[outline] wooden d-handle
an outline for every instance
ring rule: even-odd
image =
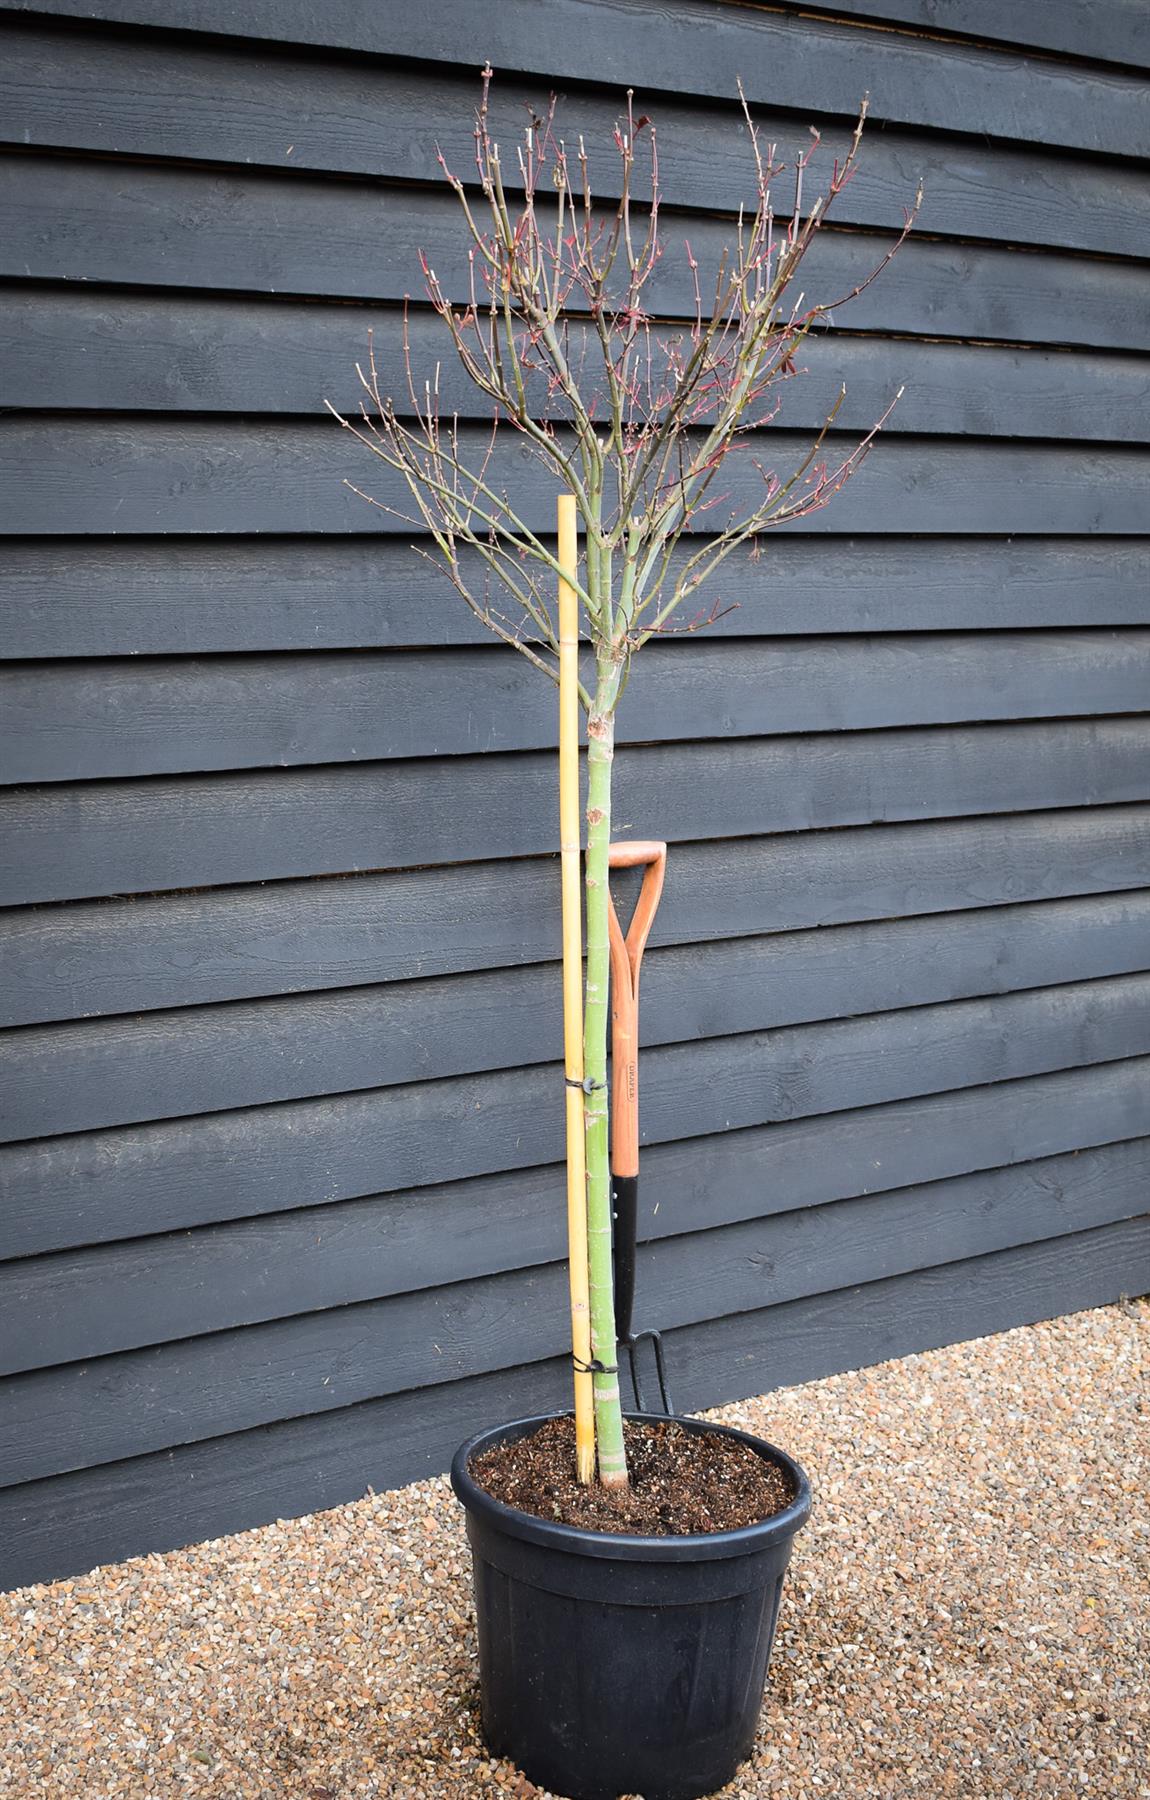
[[[637,1177],[639,1144],[637,1059],[638,1053],[638,997],[641,960],[659,902],[664,880],[667,848],[663,842],[629,841],[610,845],[609,864],[611,868],[645,867],[642,888],[625,938],[612,900],[609,911],[612,1023],[612,1122],[611,1167],[615,1176]]]
[[[665,869],[667,847],[665,843],[654,841],[621,841],[611,845],[609,849],[609,863],[611,868],[629,868],[658,863]],[[660,873],[660,886],[663,877]]]

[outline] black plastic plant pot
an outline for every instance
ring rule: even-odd
[[[751,1752],[792,1541],[810,1513],[810,1486],[802,1469],[782,1451],[746,1433],[688,1418],[676,1420],[687,1430],[735,1437],[785,1472],[795,1496],[784,1511],[757,1525],[706,1535],[647,1537],[608,1534],[554,1523],[508,1507],[487,1494],[469,1473],[472,1459],[499,1444],[525,1436],[546,1421],[534,1417],[487,1431],[464,1443],[454,1460],[450,1479],[466,1511],[474,1568],[483,1730],[492,1753],[512,1760],[532,1781],[570,1800],[612,1800],[635,1793],[647,1800],[693,1800],[727,1784]]]

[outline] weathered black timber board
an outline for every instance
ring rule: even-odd
[[[8,0],[12,11],[176,28],[479,67],[488,59],[497,71],[537,73],[542,65],[549,79],[616,83],[621,69],[644,71],[648,94],[659,90],[730,99],[741,78],[750,100],[823,114],[854,113],[863,87],[869,90],[874,119],[1128,155],[1146,155],[1150,141],[1138,78],[1124,70],[1074,67],[1017,51],[878,30],[697,0],[663,0],[654,31],[647,0],[550,0],[547,33],[540,33],[533,0],[504,0],[496,12],[462,10],[451,0],[427,0],[417,9],[366,10],[354,0],[251,0],[239,18],[230,0]]]
[[[0,1496],[0,1585],[53,1578],[148,1549],[161,1549],[294,1513],[315,1510],[445,1469],[458,1442],[482,1424],[566,1405],[570,1373],[560,1360],[423,1390],[201,1443],[183,1449],[6,1490]],[[709,1405],[1059,1314],[1070,1308],[1105,1304],[1128,1290],[1131,1269],[1145,1268],[1150,1251],[1148,1222],[1135,1220],[809,1299],[677,1332],[668,1342],[682,1406]]]
[[[710,1371],[712,1357],[730,1356],[730,1388],[754,1394],[844,1368],[855,1368],[924,1348],[1112,1301],[1132,1292],[1150,1271],[1150,1215],[1049,1242],[925,1270],[920,1277],[854,1287],[819,1299],[807,1314],[801,1304],[734,1316],[671,1337],[668,1348],[685,1396],[691,1396]],[[986,1310],[982,1326],[976,1324],[978,1301],[1000,1282],[996,1311]],[[832,1318],[837,1305],[843,1336],[836,1345]],[[1076,1289],[1072,1273],[1077,1267],[1083,1279]],[[911,1330],[920,1335],[917,1346],[908,1341]],[[1006,1288],[1014,1281],[1018,1289],[1007,1298]],[[910,1314],[899,1315],[900,1302]]]
[[[18,834],[23,856],[0,876],[0,899],[7,904],[333,873],[535,855],[555,849],[554,757],[543,753],[376,764],[300,771],[49,785],[0,793],[0,831]],[[616,835],[658,832],[668,843],[854,824],[1137,801],[1150,798],[1150,718],[895,730],[764,739],[730,739],[692,746],[623,747],[617,758]]]
[[[635,66],[660,129],[671,243],[651,299],[664,320],[693,303],[681,238],[712,264],[748,192],[735,73],[787,154],[818,115],[830,160],[864,86],[875,107],[863,168],[802,278],[812,298],[850,290],[883,251],[921,172],[928,190],[917,233],[884,280],[837,314],[766,444],[774,461],[802,441],[843,376],[851,432],[906,384],[893,430],[839,505],[730,570],[696,604],[739,602],[709,641],[656,647],[624,713],[616,833],[668,836],[672,869],[645,980],[643,1308],[666,1326],[679,1397],[707,1403],[1150,1286],[1145,1193],[1150,1151],[1150,714],[1144,645],[1150,623],[1146,114],[1143,23],[1112,3],[975,1],[849,0],[819,16],[683,0],[641,0],[554,0],[544,40],[522,0],[482,11],[434,0],[409,17],[349,0],[173,0],[0,5],[0,408],[0,502],[12,536],[0,575],[0,691],[21,741],[6,763],[0,975],[12,974],[0,1052],[15,1140],[0,1150],[0,1366],[16,1371],[0,1401],[28,1452],[0,1493],[0,1584],[323,1503],[432,1469],[482,1419],[566,1401],[552,694],[484,638],[444,581],[340,485],[374,469],[317,409],[324,391],[341,400],[370,323],[387,370],[421,246],[458,297],[464,244],[434,145],[467,170],[478,64],[492,51],[499,136],[552,86],[568,128],[602,140]],[[510,479],[542,531],[553,528],[553,490],[510,457]],[[415,309],[416,360],[438,354],[425,310]],[[474,420],[474,398],[449,374],[443,393]]]
[[[363,396],[354,365],[365,360],[370,337],[382,378],[403,397],[403,317],[398,309],[265,300],[197,299],[21,284],[0,289],[0,353],[6,365],[2,391],[7,405],[32,409],[299,414],[319,413],[325,399],[354,414]],[[892,421],[904,433],[1144,442],[1150,408],[1150,360],[1140,356],[885,339],[834,330],[806,343],[799,358],[802,372],[782,393],[781,424],[817,431],[846,388],[836,425],[864,433],[904,389]],[[441,406],[463,417],[487,419],[492,408],[463,371],[441,322],[422,310],[411,314],[407,326],[413,366],[421,378],[439,366]],[[571,329],[569,358],[582,369],[588,395],[602,391],[601,360],[583,326]],[[542,381],[529,384],[541,416],[548,410]],[[672,327],[656,334],[654,350],[683,332]]]
[[[56,663],[0,667],[0,784],[443,756],[550,748],[556,733],[556,691],[525,659],[492,643],[491,649]],[[681,640],[648,646],[619,711],[617,741],[636,743],[1035,718],[1100,716],[1138,711],[1150,698],[1150,630],[1115,632],[954,634],[713,642]]]
[[[564,1347],[566,1267],[555,1264],[343,1307],[11,1377],[0,1388],[0,1429],[9,1447],[0,1472],[0,1485],[8,1485],[380,1397],[558,1356]],[[1150,1138],[1141,1139],[949,1182],[881,1194],[658,1242],[641,1253],[644,1303],[667,1331],[927,1268],[1040,1240],[1049,1241],[1137,1216],[1144,1206],[1150,1167]]]
[[[17,414],[0,425],[0,528],[6,534],[105,534],[380,531],[412,537],[411,502],[401,478],[332,421],[179,421],[129,415],[96,424],[81,417]],[[919,532],[1048,534],[1055,523],[1063,533],[1144,534],[1150,505],[1150,449],[916,438],[887,432],[833,502],[800,522],[798,531],[880,532],[912,517]],[[515,434],[503,432],[488,463],[486,479],[494,491],[513,497],[514,511],[535,531],[553,527],[557,478]],[[765,468],[787,478],[809,451],[809,437],[772,426],[746,441]],[[724,494],[731,511],[758,504],[764,480],[749,453],[733,458]],[[475,424],[459,428],[459,452],[465,467],[480,468],[490,431]],[[825,447],[831,473],[849,454],[856,440],[836,434]],[[378,502],[373,507],[345,484],[351,480]]]
[[[0,155],[0,274],[18,280],[90,282],[391,301],[424,294],[419,252],[425,252],[445,292],[462,300],[468,291],[467,243],[451,193],[370,183],[50,156]],[[1132,350],[1150,349],[1145,270],[1139,263],[1072,254],[916,237],[906,244],[881,279],[834,313],[835,323],[857,329]],[[802,264],[806,297],[831,305],[871,273],[892,242],[891,233],[827,227]],[[662,316],[691,316],[695,290],[685,254],[675,238],[653,278],[648,300]],[[690,213],[682,226],[703,269],[715,268],[733,233],[732,221]]]
[[[564,1169],[553,1165],[390,1195],[382,1195],[77,1250],[22,1258],[0,1266],[0,1370],[10,1373],[556,1261],[565,1251]],[[882,1106],[810,1122],[798,1121],[648,1148],[639,1234],[644,1242],[852,1198],[872,1188],[877,1164],[887,1191],[1038,1159],[1150,1134],[1150,1060],[1134,1059]]]
[[[9,540],[0,570],[0,659],[492,643],[444,576],[399,539],[244,538],[229,541],[198,538]],[[720,637],[814,633],[1150,625],[1150,540],[1104,538],[1001,539],[776,536],[764,540],[758,560],[739,553],[699,593],[699,601],[739,599],[708,631]]]
[[[177,1228],[548,1163],[562,1154],[559,1065],[438,1080],[15,1144],[0,1151],[0,1194],[5,1198],[0,1257]],[[1144,1054],[1150,1049],[1150,976],[1137,974],[650,1049],[645,1060],[642,1124],[644,1142],[662,1142],[853,1108]]]
[[[446,1469],[458,1443],[475,1429],[474,1419],[508,1419],[564,1406],[566,1384],[558,1366],[550,1362],[366,1405],[337,1414],[321,1414],[118,1464],[0,1490],[0,1588],[55,1578],[73,1571],[261,1523],[295,1512],[333,1505]]]
[[[33,1026],[0,1034],[0,1139],[10,1141],[359,1090],[557,1060],[562,1051],[557,964],[339,990],[322,995],[150,1013],[105,1021]],[[883,1011],[896,995],[902,1008],[1138,972],[1150,968],[1150,892],[780,934],[651,951],[644,966],[643,1041],[648,1047]]]
[[[834,0],[828,11],[880,22],[892,21],[984,39],[999,40],[1090,58],[1144,66],[1150,65],[1150,19],[1144,10],[1123,0],[1012,0],[1007,8],[997,0]]]
[[[872,1189],[877,1168],[887,1189],[1027,1160],[1091,1144],[1143,1135],[1150,1094],[1150,1059],[1136,1057],[850,1110],[647,1146],[640,1230],[643,1240],[862,1194]],[[323,1248],[330,1218],[337,1252],[345,1211],[373,1236],[373,1255],[362,1266],[369,1288],[351,1299],[555,1259],[564,1227],[564,1167],[554,1164],[428,1185],[416,1190],[290,1208],[291,1191],[265,1198],[263,1210],[236,1224],[192,1219],[189,1229],[168,1232],[169,1218],[159,1220],[160,1235],[116,1241],[112,1217],[102,1239],[75,1250],[84,1235],[62,1209],[33,1224],[18,1220],[17,1259],[3,1265],[3,1291],[9,1295],[28,1273],[27,1305],[35,1305],[37,1270],[53,1292],[52,1268],[67,1273],[92,1255],[114,1270],[131,1270],[165,1255],[164,1245],[188,1249],[188,1313],[173,1315],[175,1336],[213,1327],[210,1301],[197,1311],[197,1245],[204,1244],[210,1270],[213,1245],[233,1230],[284,1249],[289,1262],[245,1263],[242,1276],[220,1289],[225,1312],[242,1287],[256,1319],[308,1308],[278,1301],[280,1273],[288,1280],[294,1218],[305,1220],[303,1243],[315,1252],[315,1280],[323,1287]],[[93,1291],[90,1297],[105,1333],[121,1329]],[[149,1316],[140,1303],[121,1322],[131,1332]],[[449,1252],[438,1230],[438,1220],[455,1230]],[[235,1318],[217,1317],[217,1325],[246,1322],[241,1309]],[[193,1319],[184,1333],[176,1328],[180,1316]],[[155,1288],[153,1304],[163,1307],[164,1293]],[[381,1260],[391,1274],[379,1278]]]
[[[6,911],[0,917],[0,1024],[8,1026],[516,966],[556,958],[559,945],[559,883],[554,860],[527,861],[300,882]],[[981,907],[1150,887],[1150,814],[1145,807],[1106,807],[894,826],[875,826],[676,846],[651,941],[654,946]]]
[[[277,53],[241,42],[216,46],[183,41],[177,58],[165,37],[104,35],[24,24],[8,15],[0,19],[0,95],[7,139],[22,146],[199,160],[283,170],[367,175],[399,181],[443,182],[437,152],[467,181],[475,172],[471,127],[478,94],[477,69],[391,63],[384,75],[360,59]],[[899,227],[920,179],[925,189],[918,227],[928,232],[1134,256],[1150,249],[1150,191],[1136,168],[1061,154],[1054,166],[1048,153],[1018,144],[995,145],[891,128],[869,132],[855,178],[834,204],[836,222]],[[645,101],[640,92],[635,106],[652,114],[658,130],[663,198],[668,204],[726,213],[754,200],[753,165],[738,103],[684,102],[664,93]],[[596,193],[608,198],[617,192],[619,163],[611,139],[624,97],[613,80],[604,92],[576,86],[561,93],[556,123],[568,143],[584,139]],[[552,89],[548,80],[500,76],[491,89],[491,116],[495,137],[506,145],[518,141],[529,105],[538,113]],[[754,117],[764,140],[785,160],[810,148],[804,112],[757,108]],[[816,188],[848,145],[849,127],[831,120],[811,172]]]

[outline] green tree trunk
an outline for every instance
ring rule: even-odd
[[[608,1133],[607,1047],[609,1010],[609,858],[615,706],[619,696],[622,664],[608,653],[597,658],[597,688],[588,719],[588,771],[587,844],[585,869],[587,949],[585,1016],[585,1076],[590,1084],[585,1111],[592,1360],[615,1372],[594,1374],[594,1396],[599,1475],[604,1486],[626,1486],[627,1476],[617,1364],[612,1265],[612,1215]]]

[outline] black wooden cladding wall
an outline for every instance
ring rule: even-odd
[[[423,245],[446,284],[461,277],[458,220],[435,175],[435,141],[465,166],[478,66],[491,56],[501,116],[559,85],[565,126],[602,138],[629,79],[660,125],[669,198],[699,254],[714,252],[747,185],[735,78],[786,149],[815,117],[836,146],[864,87],[874,108],[864,164],[817,253],[818,285],[852,283],[884,246],[920,171],[928,189],[920,228],[895,265],[813,349],[777,436],[810,429],[842,375],[847,429],[867,424],[900,381],[908,390],[880,450],[837,504],[731,577],[741,604],[707,640],[650,648],[625,701],[620,826],[672,840],[669,882],[645,977],[643,1320],[666,1326],[677,1393],[697,1406],[1101,1301],[1150,1286],[1150,538],[1147,19],[1119,0],[832,0],[833,18],[683,0],[560,0],[471,8],[456,0],[367,8],[334,0],[49,0],[0,7],[4,155],[0,156],[4,715],[0,1321],[0,1570],[10,1584],[320,1506],[440,1467],[476,1423],[565,1400],[553,693],[483,635],[402,538],[340,486],[362,470],[319,402],[346,399],[369,323],[387,361]],[[527,469],[519,489],[545,529],[552,496]],[[659,302],[672,316],[690,297],[668,257]]]

